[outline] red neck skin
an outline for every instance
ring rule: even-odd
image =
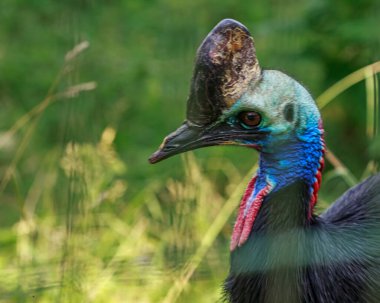
[[[257,177],[253,177],[253,179],[249,183],[241,202],[237,219],[234,228],[230,245],[230,250],[233,251],[237,247],[243,245],[247,241],[252,229],[255,220],[258,214],[265,196],[273,189],[273,185],[269,184],[259,191],[247,211],[247,202],[254,192]]]

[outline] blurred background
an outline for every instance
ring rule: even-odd
[[[222,0],[199,1],[149,0],[100,1],[2,0],[0,7],[0,302],[215,302],[221,295],[220,286],[229,269],[229,240],[237,205],[257,158],[256,152],[244,148],[222,147],[204,149],[170,159],[154,166],[148,164],[147,159],[166,135],[184,121],[186,101],[196,49],[210,30],[223,18],[235,18],[248,27],[255,39],[258,58],[263,68],[281,70],[300,81],[320,103],[325,126],[327,147],[337,156],[333,165],[327,164],[318,207],[319,212],[351,186],[377,170],[380,143],[376,137],[378,109],[378,78],[380,54],[380,2],[375,0],[346,1],[300,0],[295,1],[265,0],[248,1]]]

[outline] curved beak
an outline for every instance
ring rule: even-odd
[[[172,156],[180,153],[195,149],[206,146],[216,145],[216,142],[211,143],[211,135],[205,135],[209,132],[202,127],[190,125],[186,120],[178,129],[170,134],[165,138],[157,151],[150,156],[149,162],[153,164]]]
[[[157,151],[150,156],[149,161],[152,165],[153,164],[177,154],[203,147],[218,145],[240,145],[258,148],[258,146],[254,143],[264,135],[264,133],[251,130],[250,132],[237,129],[225,123],[217,123],[204,127],[196,126],[185,121],[178,129],[166,137]]]

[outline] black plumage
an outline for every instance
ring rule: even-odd
[[[233,252],[231,256],[231,272],[225,283],[225,295],[228,302],[338,302],[380,302],[380,175],[376,175],[349,190],[320,216],[314,216],[310,222],[306,216],[308,201],[307,186],[301,182],[290,185],[273,194],[266,197],[247,244]]]

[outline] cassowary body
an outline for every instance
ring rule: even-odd
[[[248,185],[240,206],[231,241],[231,271],[225,282],[225,299],[231,302],[380,302],[380,175],[372,177],[347,192],[324,213],[320,216],[314,215],[313,210],[316,203],[324,162],[323,157],[325,148],[320,114],[310,94],[296,81],[281,72],[261,69],[257,60],[252,37],[244,26],[233,20],[223,20],[208,35],[198,50],[187,110],[187,119],[180,128],[166,138],[160,148],[149,160],[154,163],[175,154],[204,146],[232,144],[252,147],[260,152],[259,170]]]
[[[307,208],[308,188],[301,182],[296,182],[267,196],[255,221],[250,237],[244,245],[231,252],[231,270],[225,284],[226,297],[233,302],[380,302],[379,220],[380,216],[379,198],[380,194],[380,174],[369,179],[348,191],[323,214],[319,217],[306,218]]]

